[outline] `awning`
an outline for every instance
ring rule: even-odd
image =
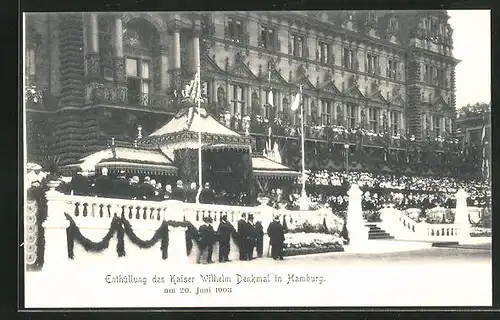
[[[295,179],[301,176],[301,173],[279,163],[267,158],[263,156],[253,156],[252,160],[253,168],[253,172],[254,176],[258,178],[281,179]]]
[[[219,150],[224,149],[249,150],[252,143],[252,137],[241,135],[222,124],[210,115],[203,107],[199,115],[196,107],[193,108],[185,108],[179,111],[173,119],[147,137],[139,140],[138,142],[141,147],[149,149],[195,149],[199,147],[199,140],[198,135],[201,131],[202,148]]]
[[[139,148],[116,147],[114,148],[108,148],[91,154],[83,158],[76,164],[64,166],[62,170],[67,172],[83,170],[84,171],[91,171],[106,168],[111,172],[122,171],[132,174],[142,174],[177,175],[177,169],[173,164],[172,160],[160,150],[151,150]]]

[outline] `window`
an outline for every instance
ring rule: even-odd
[[[432,116],[433,126],[434,126],[433,131],[435,137],[437,137],[441,135],[441,117],[437,116]]]
[[[133,58],[126,58],[126,70],[128,86],[128,94],[130,103],[135,104],[147,105],[149,101],[149,96],[151,83],[150,76],[150,61],[146,60],[142,60]]]
[[[228,18],[227,34],[227,38],[228,38],[233,41],[237,42],[241,42],[243,40],[244,34],[243,21],[239,19],[232,18]]]
[[[293,55],[297,57],[303,57],[304,55],[305,47],[304,45],[305,41],[303,36],[298,35],[294,35],[292,36],[293,48]]]
[[[245,101],[244,95],[245,91],[243,86],[239,85],[233,85],[233,97],[232,104],[233,108],[232,111],[233,114],[239,113],[240,115],[244,112],[245,104],[244,99]]]
[[[331,125],[332,121],[332,111],[333,105],[331,101],[327,100],[321,100],[321,125]]]
[[[30,78],[34,77],[36,72],[35,61],[35,47],[33,46],[27,46],[26,51],[27,49],[26,56],[26,75],[29,79]]]
[[[330,63],[330,51],[331,49],[330,44],[323,42],[320,41],[319,44],[318,59],[320,62],[325,64]]]
[[[357,107],[354,105],[349,105],[348,103],[347,108],[347,127],[353,129],[356,127],[356,113]]]
[[[272,94],[273,100],[270,104],[269,97],[269,89],[265,90],[264,89],[265,99],[265,117],[271,120],[271,117],[274,117],[274,111],[277,110],[278,106],[278,93],[276,90],[272,90],[273,96]]]
[[[390,121],[392,129],[392,134],[395,135],[399,134],[400,126],[400,112],[395,111],[391,111],[390,114]]]
[[[374,108],[369,108],[369,129],[374,131],[377,132],[378,132],[379,124],[379,110]]]
[[[366,72],[372,74],[376,74],[379,68],[378,65],[379,65],[379,61],[378,56],[376,56],[372,54],[367,54],[367,68]]]
[[[348,48],[344,48],[343,59],[343,66],[348,69],[354,69],[355,65],[355,54],[354,50]]]
[[[387,77],[394,80],[398,80],[397,72],[398,68],[398,62],[394,60],[390,59],[389,61],[388,59],[388,64]]]
[[[276,49],[276,33],[275,29],[268,27],[263,27],[265,26],[261,27],[261,32],[259,40],[259,46],[266,49],[273,51]]]
[[[207,101],[208,102],[212,102],[211,91],[212,87],[210,82],[209,81],[201,80],[201,98]]]
[[[309,96],[303,95],[302,98],[302,105],[303,103],[302,109],[304,112],[304,114],[308,114],[309,102]],[[300,116],[301,108],[299,105],[299,108],[294,112],[293,117],[293,124],[295,125],[299,125],[300,123]]]

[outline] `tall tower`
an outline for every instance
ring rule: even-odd
[[[445,10],[434,10],[432,11],[420,11],[412,13],[408,20],[407,82],[408,102],[408,126],[410,134],[414,135],[416,139],[441,136],[451,133],[455,116],[455,67],[460,61],[453,57],[453,48],[452,29],[448,22],[449,17]]]

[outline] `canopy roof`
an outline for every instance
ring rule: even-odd
[[[301,173],[285,166],[279,163],[267,158],[263,156],[257,155],[252,158],[253,168],[253,173],[255,177],[270,178],[296,178],[300,177]]]
[[[150,150],[141,148],[117,147],[105,149],[91,154],[83,158],[76,164],[66,166],[65,169],[70,170],[76,170],[80,169],[89,171],[102,168],[108,168],[111,172],[123,170],[128,173],[170,174],[172,175],[176,174],[177,169],[173,164],[171,159],[159,150]]]
[[[181,109],[170,121],[147,137],[144,138],[137,142],[143,147],[150,149],[183,149],[185,148],[194,149],[199,147],[198,136],[200,130],[202,137],[202,149],[243,149],[247,150],[250,148],[252,141],[251,137],[243,136],[220,123],[207,112],[204,108],[200,108],[200,114],[197,107],[193,107]]]

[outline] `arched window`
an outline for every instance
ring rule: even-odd
[[[29,28],[27,34],[26,42],[25,63],[25,75],[27,82],[31,84],[35,81],[36,71],[36,53],[39,46],[40,39],[39,35],[34,28]]]
[[[150,99],[150,95],[154,90],[154,86],[155,73],[160,71],[157,64],[159,53],[159,46],[154,44],[160,43],[158,31],[147,21],[140,19],[133,19],[127,23],[123,33],[123,38],[125,61],[125,67],[127,79],[128,93],[128,102],[132,104],[147,105],[154,99]]]

